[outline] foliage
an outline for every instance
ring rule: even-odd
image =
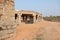
[[[60,16],[50,16],[48,17],[43,17],[44,20],[49,21],[56,22],[60,22]]]

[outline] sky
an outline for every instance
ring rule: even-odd
[[[56,16],[60,16],[60,0],[15,0],[15,10],[29,10],[36,11],[43,14],[45,16],[52,16],[50,15]]]

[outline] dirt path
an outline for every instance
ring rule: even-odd
[[[35,35],[38,34],[44,33],[44,40],[60,40],[60,35],[59,37],[60,33],[60,23],[54,22],[42,21],[44,22],[40,22],[33,24],[22,24],[16,28],[17,33],[16,31],[16,38],[15,36],[13,40],[32,40],[32,37],[33,39]]]

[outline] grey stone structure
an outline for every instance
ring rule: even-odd
[[[19,25],[21,23],[27,23],[27,24],[31,23],[35,23],[43,20],[42,14],[39,13],[34,11],[22,10],[18,10],[20,11],[16,11],[15,14],[15,18],[18,23],[19,21]]]

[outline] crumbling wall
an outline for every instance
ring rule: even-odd
[[[14,0],[0,0],[0,40],[10,40],[15,36],[16,30],[16,24],[14,18]]]
[[[12,39],[16,34],[16,26],[15,21],[7,19],[8,20],[4,19],[6,20],[0,20],[0,40],[12,40]]]

